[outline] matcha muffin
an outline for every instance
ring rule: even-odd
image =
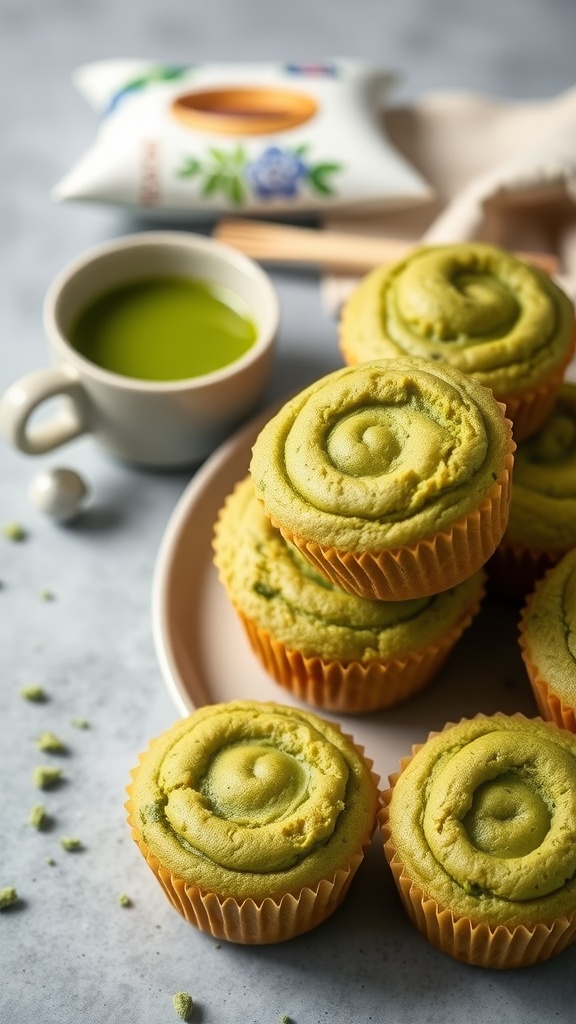
[[[483,593],[483,575],[480,571],[453,589],[429,597],[402,602],[373,601],[349,594],[320,575],[272,525],[256,497],[250,476],[241,481],[226,501],[216,524],[214,544],[215,560],[221,580],[245,630],[252,649],[268,673],[287,690],[316,707],[343,712],[361,712],[390,707],[410,697],[430,682],[479,608]]]
[[[254,445],[250,469],[257,495],[272,522],[315,568],[337,586],[368,599],[401,601],[424,597],[449,589],[473,574],[486,562],[499,542],[507,523],[510,476],[513,462],[510,424],[490,391],[452,367],[436,366],[418,358],[369,362],[336,371],[314,383],[292,399],[264,426]]]
[[[516,442],[533,434],[547,417],[574,347],[574,311],[570,299],[545,273],[497,247],[480,242],[418,247],[400,262],[373,270],[361,281],[343,308],[339,328],[341,350],[348,365],[379,358],[414,356],[446,364],[473,376],[506,405],[506,413],[513,422]]]
[[[265,943],[285,940],[311,929],[330,915],[342,901],[373,832],[377,800],[376,779],[361,749],[335,725],[309,713],[273,703],[240,701],[204,706],[157,738],[140,758],[128,789],[128,819],[134,840],[175,908],[197,927],[217,937],[241,943]]]
[[[520,625],[520,640],[522,655],[539,709],[543,717],[576,733],[576,548],[572,548],[539,582],[523,609]]]
[[[379,818],[386,852],[402,902],[411,920],[432,944],[459,960],[479,966],[498,968],[518,967],[538,963],[562,951],[576,936],[576,736],[540,719],[497,715],[448,724],[441,733],[432,734],[425,744],[413,748],[412,756],[402,761],[400,774],[390,777],[391,789],[383,794]]]
[[[489,565],[490,578],[498,589],[511,595],[521,597],[532,591],[537,580],[570,549],[576,545],[576,384],[566,382],[561,385],[551,414],[536,434],[519,445],[516,452],[508,525],[504,536]]]

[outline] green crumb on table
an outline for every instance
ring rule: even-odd
[[[41,750],[45,752],[57,754],[63,754],[67,752],[67,749],[64,743],[53,733],[49,731],[45,731],[37,738],[37,747]]]
[[[2,533],[5,538],[6,539],[12,542],[22,542],[27,536],[26,531],[20,523],[14,521],[6,523],[2,526]]]
[[[36,787],[42,789],[47,789],[58,784],[62,779],[62,769],[51,766],[37,766],[33,771],[33,781]]]
[[[287,1014],[284,1014],[280,1019],[281,1024],[292,1024],[291,1019]]]
[[[13,905],[17,902],[18,898],[17,890],[13,887],[9,886],[0,889],[0,910],[3,910]]]
[[[38,685],[31,685],[20,688],[19,692],[21,697],[31,702],[40,703],[44,702],[48,699],[46,693],[42,687]]]
[[[49,866],[55,866],[56,862],[54,858],[50,856],[49,856],[45,858],[45,863]]]
[[[55,596],[54,592],[49,589],[45,588],[39,591],[39,595],[41,599],[46,602],[50,602],[55,600]]]
[[[185,992],[179,992],[174,995],[172,1000],[174,1009],[177,1015],[184,1021],[190,1021],[193,1009],[193,1000],[189,993]]]
[[[130,897],[126,893],[122,893],[118,895],[118,903],[123,907],[132,907],[133,903]]]
[[[49,827],[50,819],[44,806],[39,804],[33,806],[30,812],[28,820],[29,824],[40,831],[45,830]]]
[[[87,719],[79,717],[74,717],[70,720],[72,725],[76,728],[85,730],[89,728],[90,724]]]
[[[80,839],[72,837],[62,837],[60,840],[60,844],[65,851],[70,852],[75,852],[79,851],[83,849],[82,843]]]

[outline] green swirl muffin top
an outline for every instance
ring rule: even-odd
[[[249,477],[242,481],[228,499],[218,522],[215,541],[215,561],[232,602],[242,613],[292,650],[329,660],[369,662],[374,660],[398,658],[436,641],[458,622],[483,592],[483,577],[479,572],[453,589],[430,597],[399,602],[372,601],[350,594],[335,586],[313,568],[293,545],[287,543],[263,512]]]
[[[553,692],[569,707],[576,707],[576,547],[566,554],[558,564],[548,571],[529,600],[524,610],[522,624],[522,632],[528,658]]]
[[[495,246],[477,242],[416,248],[399,263],[375,269],[362,280],[345,305],[340,324],[341,346],[347,363],[409,355],[445,363],[475,377],[502,399],[535,387],[566,362],[571,351],[574,328],[574,310],[570,299],[547,275]]]
[[[516,451],[508,526],[505,535],[505,542],[535,549],[564,551],[576,545],[576,385],[566,382],[560,388],[552,413],[542,428],[531,438],[520,443]]]
[[[419,750],[397,778],[389,807],[389,826],[392,843],[408,877],[430,897],[459,916],[496,925],[547,923],[576,907],[576,736],[537,720],[496,716],[462,722],[433,737]]]
[[[397,549],[443,530],[478,507],[505,466],[511,447],[509,426],[491,392],[457,370],[416,359],[378,360],[339,370],[317,381],[289,401],[262,429],[254,446],[250,469],[257,495],[274,523],[298,536],[344,551]]]
[[[162,866],[186,882],[224,897],[263,899],[313,886],[347,865],[371,836],[376,806],[375,784],[368,766],[355,745],[334,726],[311,713],[271,703],[240,701],[203,707],[158,738],[142,758],[130,789],[134,817],[149,849]]]

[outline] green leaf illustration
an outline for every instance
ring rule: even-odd
[[[238,176],[228,178],[228,195],[232,203],[239,206],[243,204],[245,196],[245,190],[242,181]]]
[[[214,172],[206,176],[202,185],[202,195],[207,197],[222,189],[226,189],[226,177],[219,172]]]
[[[216,163],[222,166],[226,166],[230,160],[230,155],[221,150],[213,147],[210,147],[208,150],[209,155],[211,156]]]
[[[243,168],[247,162],[248,157],[246,151],[242,145],[238,145],[232,155],[232,160],[237,168]]]
[[[184,162],[181,168],[177,172],[177,176],[185,178],[193,177],[199,174],[201,170],[201,163],[195,157],[188,157]]]
[[[340,164],[319,164],[309,169],[308,179],[313,188],[319,193],[323,195],[333,195],[335,191],[330,182],[326,181],[326,176],[341,170],[342,168]]]

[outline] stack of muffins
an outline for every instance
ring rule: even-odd
[[[522,589],[576,543],[574,504],[576,456],[576,390],[561,381],[574,349],[574,310],[564,293],[545,275],[493,246],[472,244],[423,248],[393,267],[376,270],[362,281],[343,311],[339,333],[346,366],[297,394],[264,426],[254,446],[250,471],[226,500],[215,527],[215,564],[257,659],[281,686],[317,709],[358,713],[388,708],[413,696],[430,682],[480,607],[484,592],[484,565]],[[576,937],[576,681],[559,693],[553,677],[560,624],[572,613],[576,633],[576,557],[566,556],[540,587],[522,619],[524,659],[543,715],[551,722],[499,715],[449,725],[406,759],[381,800],[379,819],[386,854],[408,915],[428,939],[458,959],[485,966],[509,967],[535,963],[554,955]],[[244,714],[246,701],[202,711],[161,739],[143,758],[130,789],[129,811],[134,837],[178,909],[211,933],[246,942],[278,941],[313,926],[339,905],[375,819],[374,778],[362,752],[312,713],[262,704],[262,724],[256,704],[247,704],[252,732],[225,726],[224,754],[210,724],[215,716]],[[331,795],[320,786],[321,825],[307,826],[297,808],[308,803],[310,786],[300,778],[303,759],[287,737],[303,731],[308,736],[306,778],[324,755],[315,738],[329,736],[363,784]],[[240,829],[273,822],[285,838],[278,845],[270,833],[272,866],[245,866],[242,884],[232,877],[245,839]],[[235,805],[223,782],[242,790],[245,754],[252,766],[262,755],[267,727],[282,753],[265,784]],[[199,860],[217,852],[217,883],[180,851],[197,850],[203,825],[211,837]],[[192,818],[167,795],[189,780],[188,770],[198,779]],[[307,858],[318,843],[328,851],[342,826],[347,836],[345,857]],[[575,676],[576,638],[563,637],[561,676]],[[233,827],[217,825],[228,837],[229,853],[213,824],[231,808]],[[202,749],[183,738],[197,731],[197,715],[207,738]],[[510,481],[517,443],[518,501]],[[335,894],[327,901],[317,895],[324,884]],[[176,828],[179,839],[173,851],[165,844]],[[561,511],[557,521],[548,512],[554,502]]]

